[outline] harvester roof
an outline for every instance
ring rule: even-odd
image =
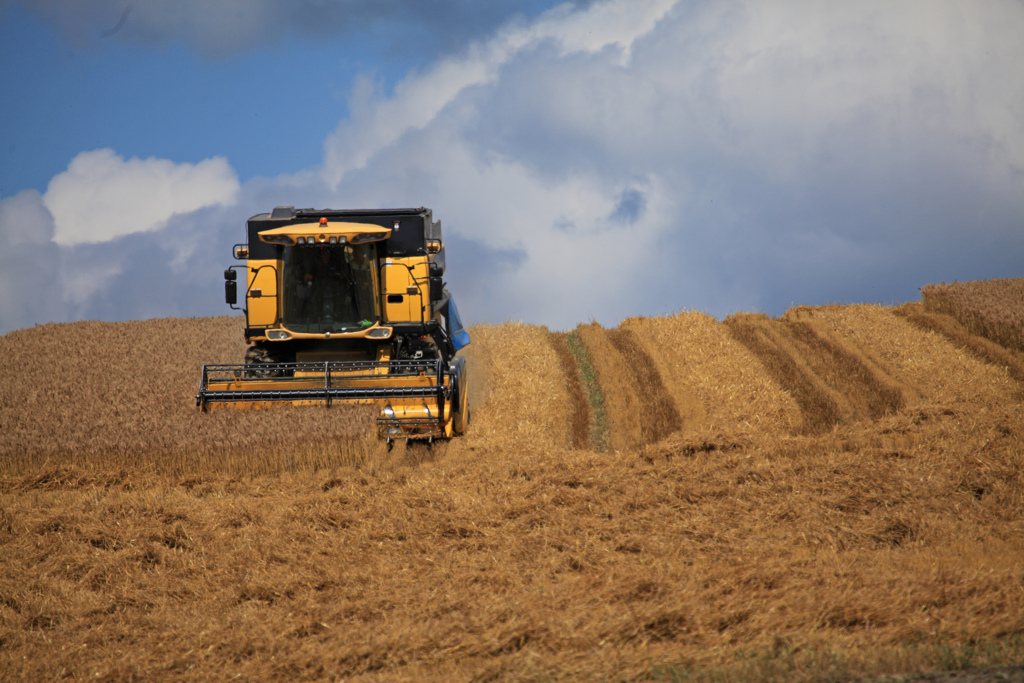
[[[340,222],[330,222],[323,216],[319,222],[295,223],[259,232],[260,241],[271,244],[316,244],[327,245],[369,242],[387,239],[392,235],[392,229],[364,223]]]
[[[373,209],[345,210],[325,209],[295,209],[291,207],[277,207],[270,213],[257,214],[248,220],[248,241],[251,259],[272,259],[276,257],[276,246],[262,241],[259,235],[295,225],[318,224],[322,218],[328,218],[328,224],[335,223],[372,225],[391,230],[387,243],[387,255],[392,256],[404,256],[426,254],[428,238],[440,239],[440,223],[433,223],[432,212],[429,208]]]

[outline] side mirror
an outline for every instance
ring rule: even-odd
[[[233,255],[236,260],[244,260],[248,258],[249,254],[248,246],[246,245],[238,244],[233,247]]]
[[[234,270],[228,269],[224,271],[225,283],[225,299],[226,303],[233,306],[237,303],[237,284],[236,279],[237,275]]]

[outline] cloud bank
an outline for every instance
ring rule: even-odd
[[[59,253],[58,292],[48,290],[66,318],[220,314],[220,274],[248,216],[278,205],[349,207],[427,205],[445,222],[450,281],[467,322],[519,319],[564,329],[591,318],[612,326],[625,316],[659,314],[690,307],[721,315],[740,309],[778,314],[791,304],[915,299],[919,285],[943,280],[1020,276],[1024,259],[1024,88],[1015,66],[1024,62],[1024,5],[1010,0],[959,4],[922,1],[845,3],[609,1],[582,7],[562,6],[531,21],[517,21],[413,74],[388,93],[368,77],[350,94],[350,114],[325,141],[323,166],[296,175],[248,181],[231,194],[227,162],[210,170],[222,187],[204,199],[198,188],[187,190],[147,220],[148,231],[134,231],[97,244],[61,247],[63,219],[38,194],[23,193],[2,202],[0,238],[22,250],[18,268],[39,253],[39,273]],[[31,323],[31,306],[6,287],[0,330]],[[96,208],[97,223],[116,224],[115,217]],[[105,151],[113,169],[130,164]],[[106,180],[91,189],[102,195]]]
[[[194,165],[158,159],[122,159],[111,148],[80,153],[71,162],[67,170],[52,179],[42,200],[55,222],[54,241],[63,246],[107,241],[132,233],[153,231],[165,226],[174,214],[185,214],[209,206],[234,204],[239,190],[238,177],[225,158],[207,159]]]
[[[580,11],[552,12],[527,27],[513,27],[458,58],[444,60],[382,97],[365,87],[353,94],[352,116],[326,142],[325,180],[342,196],[396,199],[405,188],[446,209],[447,225],[491,249],[523,253],[517,269],[473,285],[474,311],[492,319],[511,316],[562,327],[593,317],[610,324],[625,316],[699,307],[717,314],[754,309],[777,313],[793,302],[906,300],[930,280],[1008,275],[1024,255],[1022,199],[1024,84],[1011,73],[1024,54],[1014,35],[1024,27],[1024,6],[1007,1],[957,6],[929,3],[855,3],[813,8],[801,3],[611,3]]]

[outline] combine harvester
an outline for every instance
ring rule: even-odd
[[[260,214],[248,219],[248,244],[234,245],[234,257],[247,263],[225,270],[225,299],[237,311],[237,268],[246,272],[245,306],[247,351],[244,365],[204,365],[196,404],[203,410],[224,407],[250,409],[281,405],[377,404],[380,409],[378,424],[380,435],[388,440],[444,438],[463,433],[469,422],[467,359],[455,353],[470,342],[449,292],[444,286],[445,258],[440,221],[433,222],[431,209],[321,210],[276,207],[271,214]]]

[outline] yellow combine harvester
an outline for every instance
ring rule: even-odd
[[[440,221],[433,222],[431,209],[321,210],[276,207],[272,213],[253,216],[248,222],[248,243],[234,246],[234,257],[247,263],[225,270],[225,301],[237,310],[237,269],[244,269],[247,352],[244,365],[204,365],[196,404],[203,410],[224,407],[248,409],[279,405],[377,404],[380,408],[378,423],[381,435],[388,439],[449,437],[464,432],[469,422],[468,377],[465,357],[455,354],[470,341],[444,282],[445,258]]]

